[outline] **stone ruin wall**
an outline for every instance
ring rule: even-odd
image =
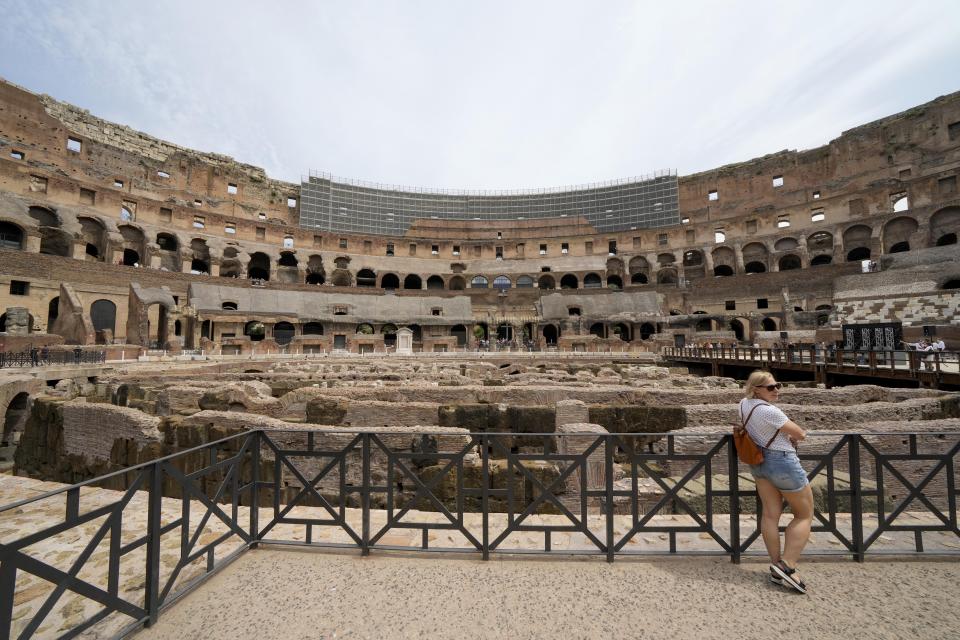
[[[63,386],[57,396],[37,397],[17,452],[17,472],[44,479],[75,482],[255,428],[267,430],[280,446],[305,447],[306,435],[288,430],[312,430],[318,448],[340,448],[355,437],[340,430],[385,432],[381,439],[391,450],[414,453],[423,448],[456,451],[466,446],[468,433],[507,433],[492,469],[498,483],[523,481],[500,460],[507,450],[541,452],[544,446],[572,451],[585,443],[561,434],[580,424],[597,433],[657,433],[625,442],[616,456],[615,482],[630,482],[630,452],[666,452],[667,436],[677,435],[673,445],[678,453],[704,453],[716,440],[699,434],[729,433],[741,393],[735,381],[716,378],[698,378],[655,367],[570,365],[528,370],[520,364],[498,379],[500,369],[474,362],[420,368],[417,376],[397,375],[416,365],[366,362],[350,364],[279,364],[259,374],[237,374],[237,379],[211,389],[209,373],[169,378],[162,374],[131,376],[121,371],[94,384]],[[791,419],[818,433],[856,431],[880,434],[870,438],[880,447],[903,448],[902,432],[947,432],[960,430],[960,394],[923,389],[903,389],[863,386],[827,389],[801,384],[784,389],[782,406]],[[547,485],[558,477],[564,465],[538,461],[527,469]],[[681,478],[691,466],[687,461],[673,461],[656,467],[665,478]],[[479,482],[480,460],[474,451],[465,458],[464,481]],[[290,470],[283,468],[284,501],[294,497],[301,483]],[[321,495],[336,500],[339,477],[335,472],[320,482]],[[652,507],[661,491],[649,478],[642,483],[642,503]],[[805,452],[825,452],[836,439],[811,437],[803,445]],[[438,494],[444,502],[455,499],[455,473],[438,484]],[[386,477],[386,458],[375,450],[372,460],[373,476],[378,482]],[[442,467],[423,459],[414,465],[421,478],[432,478]],[[712,459],[711,474],[725,483],[726,457],[722,454]],[[413,498],[411,483],[399,478],[397,505]],[[272,454],[264,449],[262,477],[273,478]],[[358,482],[358,451],[354,454],[345,481]],[[921,435],[923,448],[948,446],[948,441]],[[319,470],[317,459],[298,463],[307,477]],[[208,461],[201,455],[185,462],[186,469],[199,468]],[[930,463],[918,462],[909,471],[918,475],[930,469]],[[946,485],[938,478],[930,493],[941,498]],[[571,484],[563,495],[564,502],[579,500]],[[841,455],[836,470],[841,482],[847,466]],[[591,466],[592,484],[603,477]],[[494,379],[503,386],[483,386]],[[417,508],[432,510],[425,502]]]

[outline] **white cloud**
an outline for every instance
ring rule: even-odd
[[[787,148],[805,148],[825,143],[845,129],[957,90],[960,6],[953,2],[921,2],[922,8],[891,1],[838,3],[821,0],[779,6],[762,2],[682,3],[675,6],[621,1],[595,5],[576,2],[341,2],[309,3],[213,2],[118,3],[101,1],[1,0],[0,75],[29,88],[78,104],[94,113],[185,146],[223,153],[265,168],[272,176],[295,181],[311,167],[347,177],[418,186],[460,188],[517,188],[572,184],[637,175],[668,167],[691,173]]]

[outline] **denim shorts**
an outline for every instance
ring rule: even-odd
[[[786,493],[799,492],[809,484],[806,474],[801,465],[796,452],[776,450],[761,448],[765,460],[760,465],[750,465],[751,473],[755,479],[762,478],[768,480],[780,491]]]

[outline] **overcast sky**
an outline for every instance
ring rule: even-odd
[[[837,137],[842,131],[960,89],[960,1],[931,1],[657,2],[482,1],[330,2],[246,1],[0,0],[0,77],[183,146],[226,154],[265,168],[272,177],[295,181],[312,168],[342,177],[432,188],[530,188],[582,184],[673,169],[684,175],[782,150],[812,148]]]

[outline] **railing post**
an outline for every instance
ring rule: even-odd
[[[252,549],[257,548],[260,540],[259,525],[259,498],[260,452],[262,431],[257,430],[250,436],[252,440],[251,461],[251,486],[250,523],[249,523],[251,542],[249,546]]]
[[[145,600],[144,607],[147,613],[146,626],[156,623],[159,612],[159,588],[161,537],[162,481],[162,462],[156,462],[151,466],[148,493],[148,510],[146,552]]]
[[[860,435],[851,434],[847,436],[849,451],[849,473],[851,496],[851,535],[854,548],[854,561],[863,562],[865,553],[863,534],[863,515],[862,510],[863,506],[860,461]]]
[[[17,569],[12,560],[10,559],[0,563],[0,594],[4,594],[0,598],[0,638],[11,638],[12,619],[16,581]]]
[[[614,447],[613,436],[608,434],[604,436],[605,442],[605,487],[604,510],[606,518],[606,550],[607,562],[611,563],[615,560],[614,551],[614,519],[613,498],[614,482],[613,477]],[[584,473],[587,473],[587,463],[584,461]]]
[[[481,500],[482,522],[482,560],[489,560],[489,449],[489,436],[482,434],[480,438],[482,470],[481,477]]]
[[[725,436],[727,441],[728,469],[729,509],[729,523],[731,554],[731,561],[735,564],[739,564],[741,559],[739,517],[740,510],[739,495],[739,474],[738,459],[732,435]]]
[[[362,448],[362,469],[361,492],[362,521],[361,534],[361,552],[363,556],[369,555],[370,549],[369,543],[370,539],[370,487],[371,489],[370,433],[363,433],[361,436]]]

